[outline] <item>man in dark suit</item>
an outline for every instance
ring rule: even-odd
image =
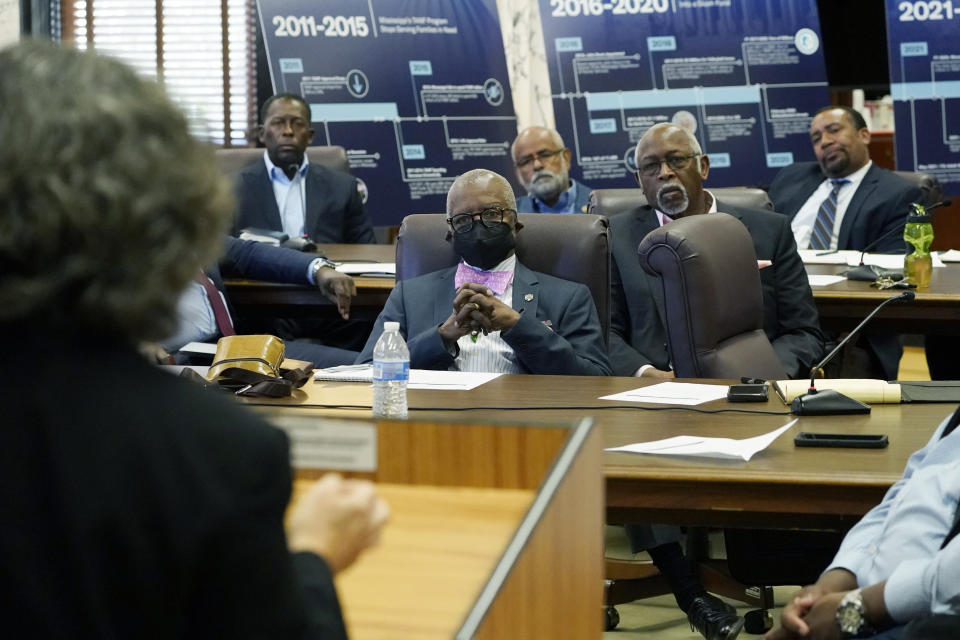
[[[569,177],[571,162],[571,153],[556,130],[534,125],[522,131],[512,144],[511,151],[518,179],[528,194],[517,199],[517,212],[522,213],[585,213],[592,189]]]
[[[918,187],[889,171],[873,164],[869,155],[870,134],[861,115],[849,107],[829,106],[819,110],[811,121],[810,136],[817,162],[795,163],[779,171],[768,191],[775,210],[789,217],[798,248],[831,250],[863,250],[869,247],[875,252],[904,253],[902,232],[911,202],[922,202],[922,193]],[[896,379],[902,350],[897,335],[866,334],[861,340],[870,361],[855,375]]]
[[[134,345],[166,335],[175,323],[175,300],[202,263],[214,260],[229,219],[229,188],[214,166],[211,150],[191,137],[185,118],[158,86],[117,61],[37,42],[25,42],[0,51],[0,202],[4,202],[0,242],[0,328],[7,337],[3,362],[29,365],[0,367],[0,514],[0,604],[5,636],[22,638],[347,638],[332,578],[375,540],[388,511],[370,484],[330,477],[313,485],[290,513],[288,535],[283,529],[292,476],[286,435],[238,405],[147,364]]]
[[[193,364],[195,356],[177,351],[189,342],[212,342],[235,331],[221,274],[221,268],[230,276],[269,281],[316,286],[336,305],[342,318],[348,319],[351,297],[356,294],[356,288],[352,278],[329,267],[324,259],[314,255],[225,236],[225,252],[219,263],[208,268],[204,274],[209,284],[198,278],[185,289],[178,302],[178,326],[176,332],[161,342],[164,352],[155,354],[160,361],[168,353],[173,354],[176,362]],[[285,353],[287,357],[309,361],[320,368],[352,363],[358,352],[300,340],[286,340]]]
[[[610,348],[611,365],[617,375],[672,378],[665,333],[657,303],[659,294],[656,280],[645,273],[638,262],[637,247],[646,234],[677,217],[723,212],[736,216],[749,230],[759,263],[764,304],[764,328],[785,371],[791,376],[806,375],[823,354],[823,342],[809,284],[786,219],[772,212],[718,202],[702,185],[709,172],[709,158],[703,154],[696,138],[681,126],[667,123],[651,126],[638,143],[635,154],[638,182],[649,204],[610,218],[612,246],[612,307]],[[633,551],[646,550],[671,587],[681,609],[686,612],[691,625],[710,640],[733,640],[745,624],[730,606],[705,591],[691,562],[684,556],[679,544],[679,531],[672,527],[634,525],[626,527]]]
[[[523,226],[517,221],[512,187],[501,175],[485,170],[472,170],[457,178],[447,196],[447,218],[454,249],[463,260],[459,265],[397,283],[375,325],[374,329],[357,362],[369,362],[385,321],[397,321],[410,349],[411,367],[424,369],[569,375],[610,375],[601,328],[593,300],[586,286],[532,271],[515,258],[515,237]]]
[[[261,108],[261,124],[258,128],[258,139],[266,147],[263,162],[256,162],[239,172],[236,183],[237,207],[233,228],[233,236],[246,226],[282,231],[291,237],[307,236],[316,243],[375,243],[375,237],[353,177],[326,167],[309,163],[305,151],[315,135],[310,125],[310,108],[301,97],[291,94],[278,94],[267,100]]]

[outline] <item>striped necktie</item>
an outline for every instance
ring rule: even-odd
[[[829,195],[820,205],[809,243],[809,249],[830,249],[837,208],[838,194],[843,185],[849,183],[849,179],[831,179],[833,186]]]

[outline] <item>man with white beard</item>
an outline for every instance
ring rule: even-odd
[[[717,199],[701,185],[707,177],[710,163],[695,137],[681,126],[665,123],[652,126],[638,142],[635,154],[637,180],[649,203],[610,218],[612,253],[612,313],[609,346],[610,362],[615,375],[672,378],[664,328],[652,290],[659,284],[644,272],[637,257],[637,246],[649,232],[679,217],[724,212],[740,219],[752,237],[757,258],[764,266],[760,271],[764,305],[764,330],[785,370],[792,377],[807,375],[811,366],[822,358],[824,346],[813,298],[788,219],[772,211],[731,205]],[[686,613],[692,627],[710,640],[733,640],[743,627],[743,621],[729,605],[705,591],[691,562],[685,557],[678,542],[679,532],[675,527],[631,525],[626,528],[633,552],[646,550],[671,587],[680,608]]]
[[[517,198],[517,212],[522,213],[585,213],[592,189],[569,177],[571,153],[565,146],[558,131],[534,125],[519,133],[511,148],[517,177],[529,195]]]

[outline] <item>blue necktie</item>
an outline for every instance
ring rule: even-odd
[[[838,194],[843,185],[849,183],[849,179],[831,179],[833,186],[829,195],[820,205],[809,243],[809,249],[829,249],[836,217]]]
[[[303,207],[303,194],[301,190],[301,186],[302,176],[298,170],[294,175],[287,193],[282,214],[283,230],[290,238],[304,236],[305,214]]]

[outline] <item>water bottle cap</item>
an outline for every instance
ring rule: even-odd
[[[399,332],[399,322],[393,321],[384,322],[384,330],[387,332]]]

